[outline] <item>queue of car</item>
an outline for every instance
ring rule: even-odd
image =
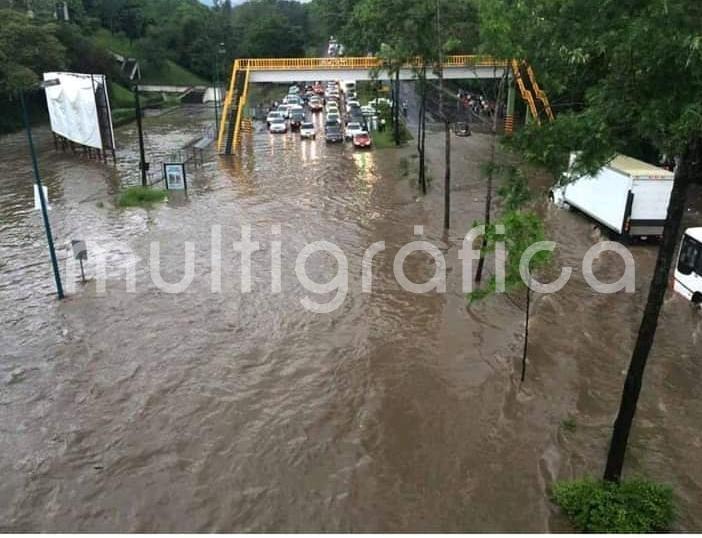
[[[298,131],[301,139],[316,139],[316,125],[308,119],[308,114],[324,114],[324,140],[328,143],[351,141],[354,147],[360,149],[372,147],[372,140],[366,128],[371,118],[377,114],[373,105],[362,106],[357,98],[355,81],[328,81],[302,85],[291,85],[281,103],[268,113],[265,119],[270,133],[285,133],[289,130]]]

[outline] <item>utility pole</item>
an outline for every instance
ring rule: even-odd
[[[37,159],[33,143],[30,121],[24,96],[24,92],[20,90],[20,99],[31,157],[34,175],[39,197],[44,225],[47,238],[57,294],[59,299],[63,299],[64,295],[54,244],[48,215],[47,204],[39,171]]]
[[[218,88],[219,84],[218,77],[218,59],[217,61],[218,50],[215,50],[214,59],[214,73],[213,80],[214,102],[214,107],[215,129],[215,133],[219,133],[218,103]]]
[[[449,230],[450,226],[451,185],[451,132],[449,119],[444,108],[444,83],[443,48],[441,38],[440,5],[440,0],[436,0],[436,27],[439,67],[439,114],[444,122],[445,134],[445,163],[444,186],[444,217],[443,221],[445,230]]]
[[[147,176],[147,164],[145,160],[145,155],[143,135],[142,124],[142,117],[139,96],[139,91],[138,84],[134,84],[135,112],[137,125],[140,156],[140,163],[139,165],[141,173],[142,186],[145,187],[148,185]]]
[[[214,91],[214,105],[215,127],[215,139],[219,130],[219,102],[218,91],[220,87],[219,74],[219,62],[218,55],[223,55],[226,51],[224,47],[224,43],[219,43],[219,47],[215,50],[214,61],[214,75],[213,79]]]

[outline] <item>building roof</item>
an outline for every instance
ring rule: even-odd
[[[652,177],[666,179],[673,179],[674,175],[671,171],[647,163],[634,158],[622,155],[618,155],[609,163],[609,167],[627,175],[635,177]]]

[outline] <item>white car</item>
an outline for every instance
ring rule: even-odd
[[[369,101],[368,104],[370,106],[377,109],[380,104],[383,104],[389,106],[387,107],[392,107],[392,100],[391,100],[387,98],[379,97],[377,98]]]
[[[356,100],[348,100],[346,103],[346,111],[349,112],[350,112],[352,108],[356,107],[360,107],[360,103]]]
[[[293,104],[289,106],[289,108],[288,117],[292,116],[292,114],[296,112],[305,114],[304,113],[304,108],[302,105],[294,104]]]
[[[287,123],[284,119],[280,118],[274,118],[269,125],[269,133],[287,133]]]
[[[368,105],[361,107],[361,111],[364,117],[370,117],[375,115],[376,114],[376,110],[372,106]]]
[[[283,99],[283,103],[288,105],[295,104],[301,104],[302,102],[301,98],[297,95],[288,95]]]
[[[283,118],[288,118],[291,105],[284,104],[277,106],[277,111],[282,114]]]
[[[316,139],[316,130],[314,124],[311,122],[303,122],[300,127],[300,138],[303,139],[307,138]]]
[[[339,109],[337,103],[333,102],[330,102],[326,104],[325,108],[325,112],[328,113],[339,113]]]
[[[354,135],[364,132],[364,130],[360,123],[356,122],[349,122],[346,127],[345,132],[345,138],[350,141]]]
[[[341,123],[341,117],[339,113],[332,112],[328,112],[326,116],[326,121],[332,121],[336,122]]]
[[[266,119],[267,125],[270,125],[271,121],[279,118],[284,119],[284,117],[282,113],[278,111],[270,111],[267,116]]]

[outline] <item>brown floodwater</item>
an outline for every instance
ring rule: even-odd
[[[118,128],[118,165],[114,167],[54,150],[47,128],[36,130],[41,170],[49,191],[52,223],[63,267],[70,256],[70,239],[88,240],[87,284],[67,275],[68,298],[57,302],[39,213],[32,209],[31,169],[22,132],[0,139],[0,429],[0,529],[8,531],[205,530],[380,530],[560,530],[568,527],[547,499],[552,480],[602,472],[609,435],[656,253],[654,246],[635,245],[636,294],[597,295],[585,284],[578,267],[585,251],[604,236],[580,215],[542,206],[550,238],[559,243],[553,266],[573,265],[574,277],[559,294],[533,298],[526,383],[519,385],[524,306],[520,293],[493,297],[467,308],[457,256],[463,235],[480,216],[485,192],[478,165],[488,156],[489,137],[454,138],[452,231],[442,232],[442,133],[428,135],[432,186],[423,199],[412,184],[413,148],[355,153],[349,144],[328,146],[321,140],[300,142],[293,134],[272,136],[261,130],[246,138],[241,158],[220,158],[208,153],[202,167],[188,167],[189,195],[174,193],[166,203],[148,210],[115,208],[115,195],[121,185],[138,183],[135,127]],[[702,529],[702,352],[702,316],[673,294],[667,297],[645,382],[627,461],[626,475],[644,474],[673,484],[680,509],[677,528]],[[307,311],[300,299],[329,300],[305,290],[294,274],[295,259],[306,243],[321,240],[335,242],[349,259],[349,291],[340,307],[327,315]],[[402,289],[393,276],[393,257],[401,246],[414,239],[414,225],[446,255],[447,293],[414,294]],[[211,124],[209,110],[187,106],[145,120],[147,152],[154,168]],[[160,267],[164,280],[175,283],[183,277],[185,242],[192,242],[195,255],[194,279],[183,293],[168,294],[152,282],[149,259],[152,242],[160,244]],[[241,263],[231,244],[241,237],[241,225],[248,225],[262,249],[252,255],[252,291],[240,291]],[[383,240],[387,249],[374,258],[372,294],[361,292],[361,263],[365,248]],[[212,292],[212,226],[222,227],[222,292]],[[430,279],[436,264],[426,255],[411,255],[404,266],[410,280]],[[335,262],[317,253],[306,265],[312,279],[323,283],[336,275]],[[616,281],[623,268],[616,255],[603,255],[595,264],[599,278]],[[275,239],[281,241],[281,292],[272,294],[270,268]],[[97,258],[108,261],[105,293],[96,283]],[[124,273],[134,269],[136,292],[126,292]],[[700,223],[700,212],[690,209],[688,222]],[[545,178],[533,173],[534,186],[544,186]],[[570,417],[576,430],[561,426]]]

